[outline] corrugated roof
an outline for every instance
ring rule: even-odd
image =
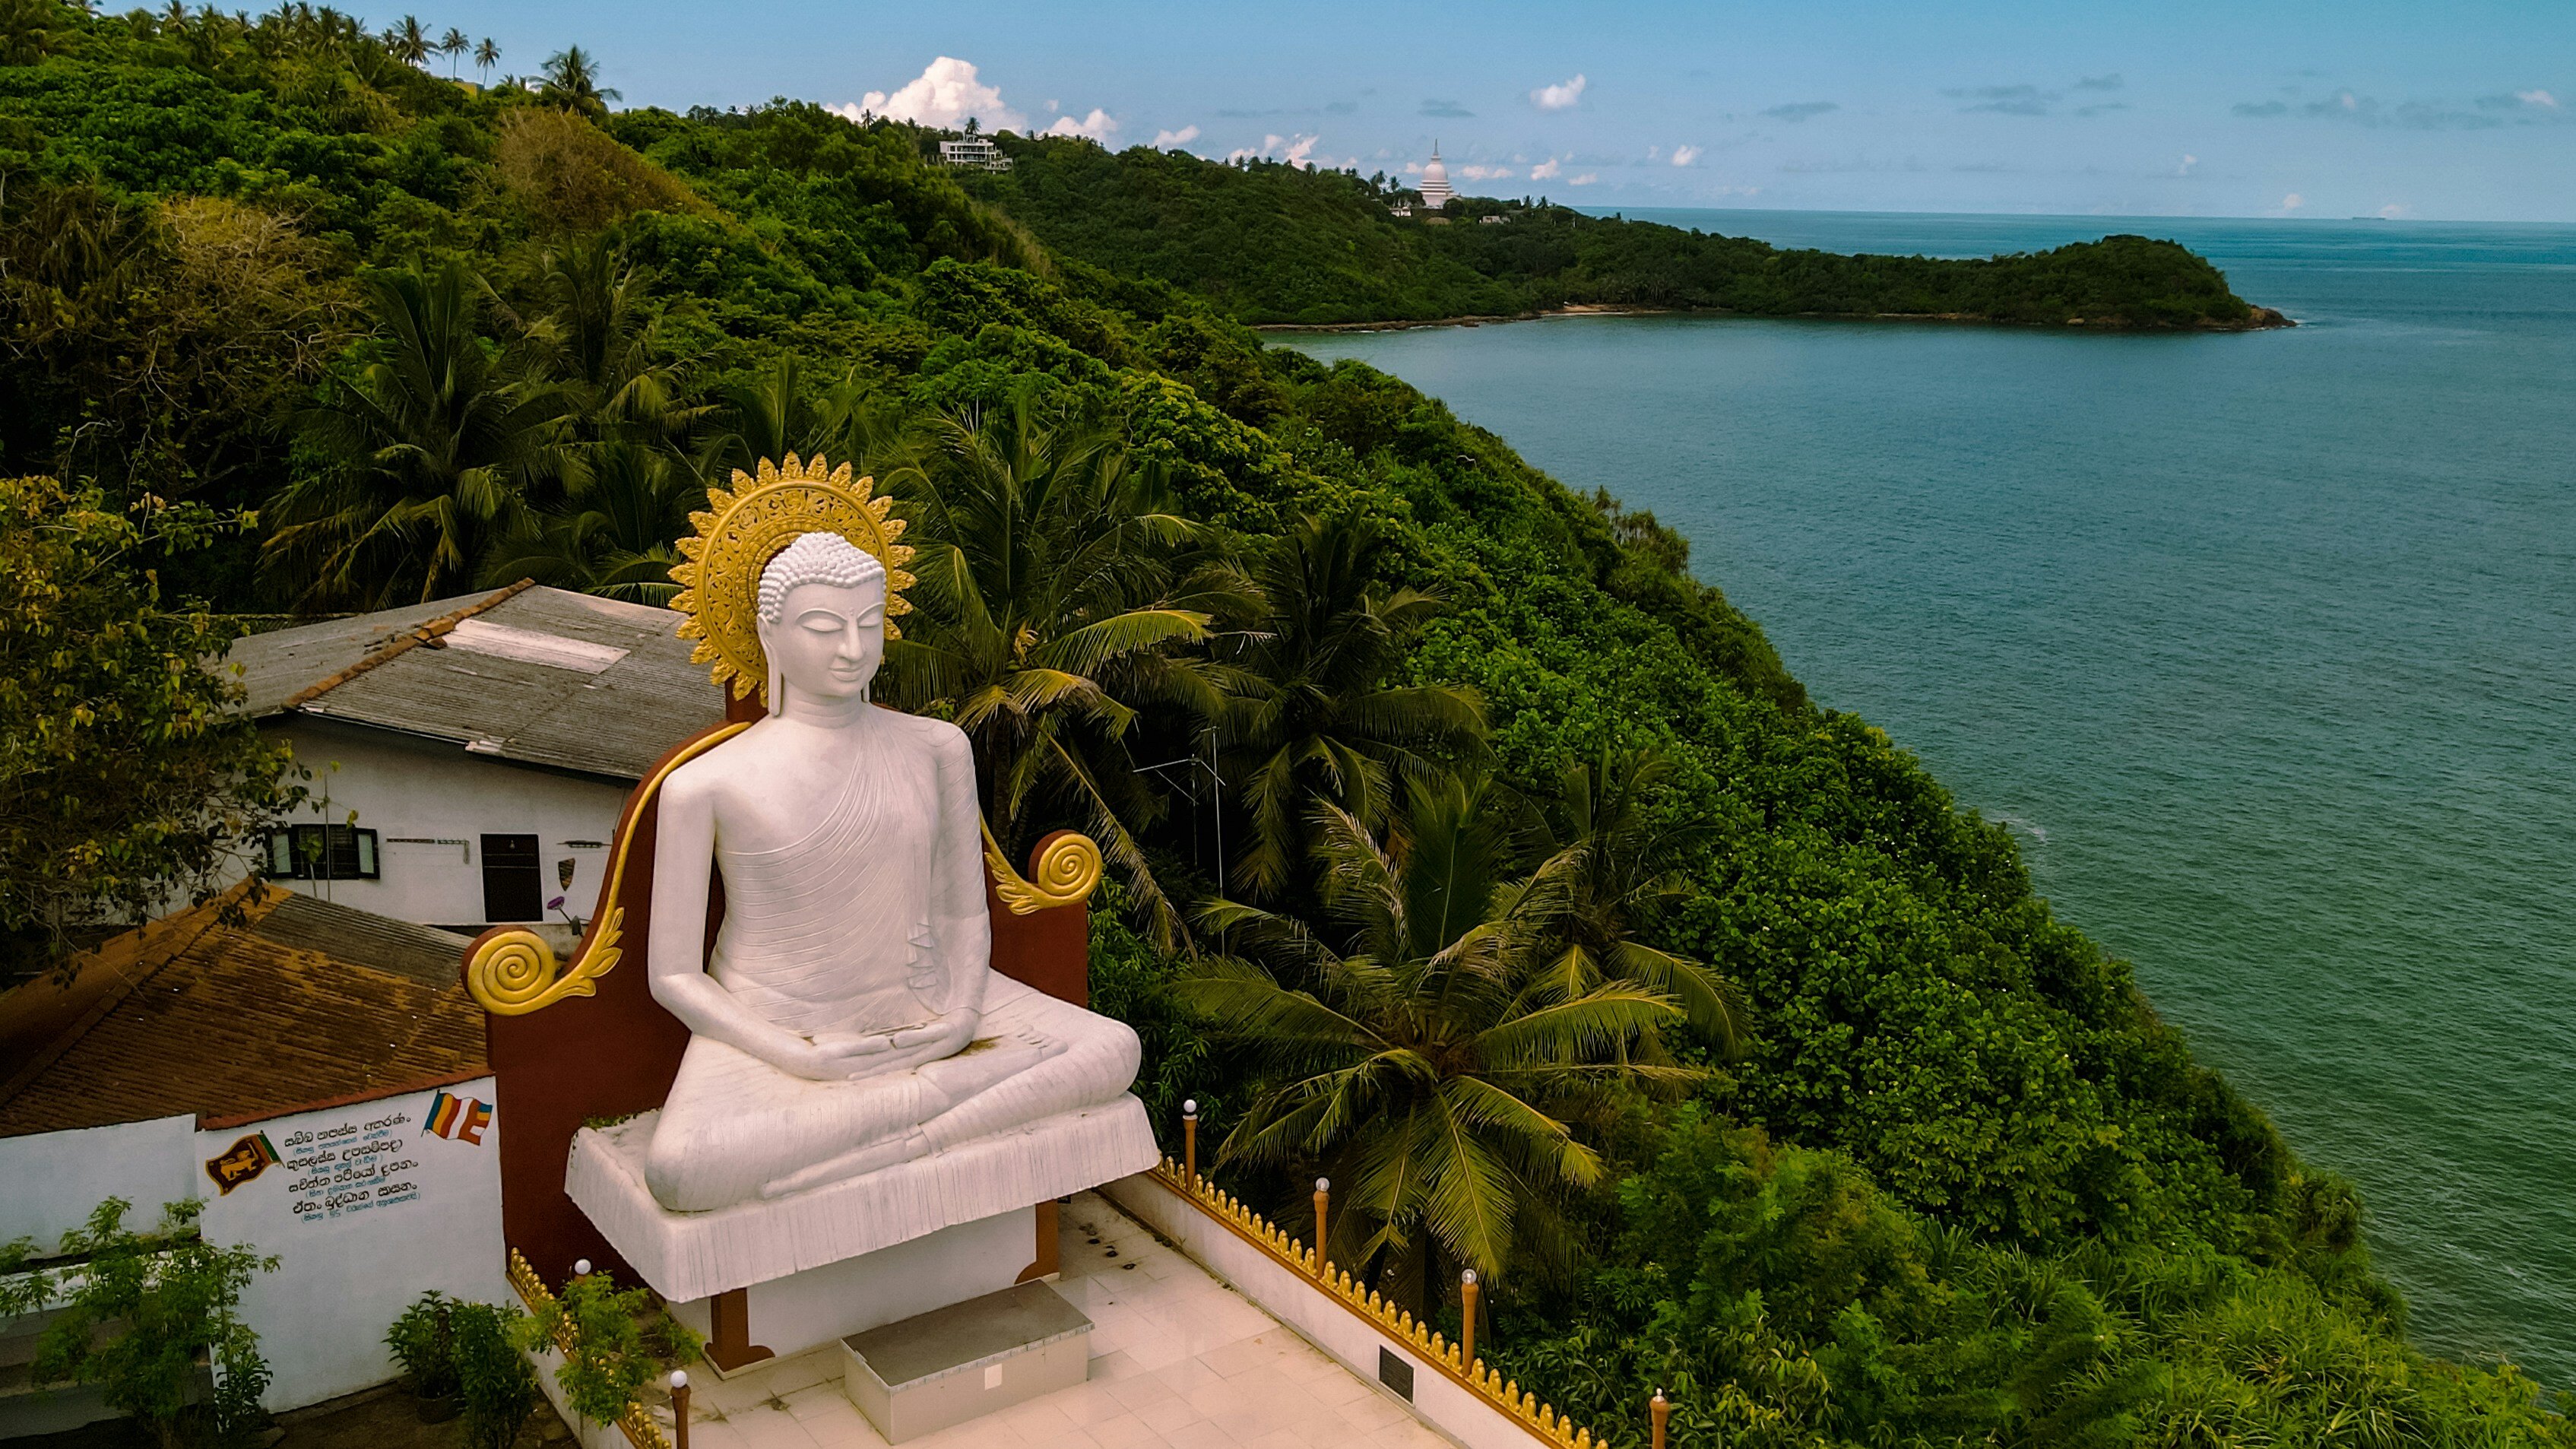
[[[21,1065],[0,1087],[0,1137],[194,1114],[205,1119],[248,1119],[485,1072],[483,1016],[462,987],[458,967],[467,939],[274,889],[250,904],[246,885],[226,897],[128,933],[86,955],[69,989],[40,978],[0,996],[0,1058]],[[244,920],[227,926],[220,916],[238,902]]]
[[[299,893],[289,893],[250,929],[261,939],[411,979],[434,990],[443,990],[457,983],[465,938],[450,932],[345,907]]]
[[[637,780],[672,744],[723,719],[723,698],[674,632],[682,616],[673,611],[538,586],[526,586],[250,636],[233,644],[226,661],[241,666],[251,713],[264,716],[293,711],[447,740],[489,757]],[[459,644],[447,639],[470,623]]]

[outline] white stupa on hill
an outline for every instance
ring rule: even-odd
[[[1455,196],[1435,141],[1433,152],[1421,175],[1417,188],[1426,209],[1436,211]]]

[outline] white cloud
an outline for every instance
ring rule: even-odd
[[[1569,184],[1579,186],[1594,184],[1598,180],[1597,173],[1586,172],[1570,178]]]
[[[892,92],[869,91],[857,105],[858,110],[897,120],[943,129],[955,129],[971,116],[986,130],[1025,131],[1027,118],[1004,102],[997,88],[980,82],[976,64],[943,55],[931,62],[921,75]],[[854,120],[851,107],[846,105],[835,109]]]
[[[1467,180],[1508,179],[1516,174],[1509,166],[1489,166],[1471,163],[1461,165],[1458,169],[1458,174]]]
[[[1311,133],[1289,137],[1268,133],[1259,147],[1238,148],[1228,154],[1226,160],[1230,163],[1251,159],[1274,158],[1301,169],[1310,169],[1314,164],[1312,154],[1319,138]]]
[[[1689,145],[1676,145],[1671,157],[1671,164],[1676,167],[1687,167],[1693,165],[1703,151],[1701,147]]]
[[[1185,145],[1199,137],[1201,132],[1197,125],[1189,124],[1177,131],[1169,130],[1159,130],[1152,144],[1155,149],[1162,150]]]
[[[2285,215],[2295,212],[2305,205],[2305,200],[2301,193],[2292,192],[2285,195],[2277,210],[2278,214]]]
[[[1119,129],[1119,123],[1100,108],[1094,108],[1080,122],[1068,115],[1060,116],[1042,133],[1049,136],[1081,137],[1105,145],[1109,137]]]
[[[2175,174],[2179,176],[2187,176],[2191,174],[2199,159],[2196,155],[2186,154],[2181,160]]]
[[[2402,203],[2390,202],[2379,208],[2376,214],[2383,219],[2402,219],[2412,215],[2412,207]]]
[[[1531,167],[1529,175],[1532,180],[1543,180],[1555,178],[1560,174],[1560,160],[1552,157]]]
[[[2545,89],[2533,89],[2514,93],[2516,99],[2526,104],[2547,109],[2559,109],[2560,103],[2551,92]]]
[[[1588,85],[1586,76],[1579,73],[1568,80],[1532,90],[1529,94],[1532,104],[1542,110],[1554,111],[1572,108],[1578,104]]]

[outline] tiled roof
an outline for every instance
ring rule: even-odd
[[[202,1119],[241,1120],[485,1071],[483,1015],[464,992],[458,968],[467,939],[271,888],[253,905],[244,887],[212,903],[147,925],[85,954],[69,988],[42,977],[0,996],[0,1061],[16,1068],[0,1084],[0,1138],[194,1113]],[[244,920],[227,926],[220,916],[239,901]]]
[[[629,780],[639,779],[670,746],[723,719],[723,697],[674,631],[682,616],[672,611],[539,586],[519,587],[255,635],[235,642],[224,662],[241,667],[248,711],[257,716],[300,713],[450,741],[479,755]]]

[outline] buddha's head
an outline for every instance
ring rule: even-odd
[[[757,632],[768,666],[768,708],[774,713],[783,712],[788,693],[815,704],[865,700],[884,653],[888,589],[886,572],[879,560],[834,532],[811,532],[801,535],[773,557],[761,574],[757,596]]]

